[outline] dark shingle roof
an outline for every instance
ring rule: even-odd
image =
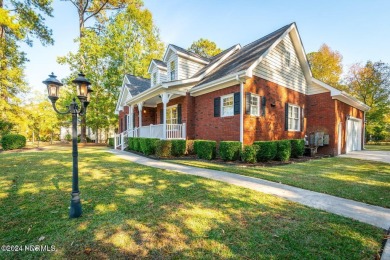
[[[129,74],[126,74],[126,76],[130,84],[125,84],[126,86],[129,90],[132,96],[135,96],[144,91],[150,88],[150,79],[146,79],[141,77],[134,76]]]
[[[210,61],[210,59],[206,57],[204,57],[196,53],[192,52],[180,47],[173,44],[170,44],[171,46],[177,50],[186,54],[205,61],[208,62]]]
[[[162,67],[167,68],[167,67],[166,63],[160,60],[154,59],[153,60],[157,65]]]
[[[262,54],[268,50],[268,48],[293,24],[289,24],[277,30],[272,33],[265,36],[245,46],[230,56],[212,71],[202,80],[197,84],[197,86],[208,83],[228,75],[234,73],[248,69]]]
[[[194,74],[192,78],[195,78],[199,76],[205,72],[206,70],[212,66],[217,62],[228,52],[237,46],[238,45],[235,45],[231,47],[214,56],[210,58],[210,63],[205,66],[201,69],[195,74]]]

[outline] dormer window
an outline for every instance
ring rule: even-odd
[[[152,86],[156,86],[157,82],[157,74],[155,71],[152,76]]]
[[[170,63],[170,78],[171,82],[173,80],[175,80],[175,63],[176,62],[172,61]]]

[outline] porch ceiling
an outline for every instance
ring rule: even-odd
[[[157,95],[157,96],[152,97],[144,101],[144,102],[143,106],[150,107],[154,107],[158,106],[156,105],[163,102],[162,101],[161,98]],[[178,97],[183,96],[179,94],[173,94],[173,96],[169,99],[171,100]]]

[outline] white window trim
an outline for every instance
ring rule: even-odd
[[[260,96],[256,94],[252,93],[251,92],[250,108],[250,113],[248,113],[252,116],[260,116]],[[257,98],[257,102],[258,112],[259,113],[255,114],[252,112],[252,98],[255,97]]]
[[[288,112],[289,114],[290,107],[293,108],[298,108],[298,122],[297,129],[292,129],[288,128],[288,131],[299,132],[301,132],[301,108],[300,106],[288,103]],[[288,119],[287,125],[289,123],[290,119],[295,120],[295,118],[290,118],[288,114]]]
[[[157,72],[154,72],[152,75],[152,86],[156,86],[158,83],[158,77]]]
[[[221,117],[225,117],[234,116],[234,95],[233,93],[231,94],[226,95],[219,97],[221,98],[220,105],[220,113]],[[232,97],[233,101],[233,105],[232,103],[233,109],[233,113],[230,115],[223,115],[223,99],[226,98],[230,98],[228,97]]]
[[[175,80],[176,76],[176,63],[173,59],[171,62],[170,60],[169,67],[170,71],[169,72],[169,77],[170,81],[171,81]],[[172,62],[174,65],[174,69],[172,70]],[[172,73],[173,71],[174,75],[173,80],[172,77]]]
[[[177,109],[178,105],[176,104],[177,105],[172,105],[167,107],[166,109],[167,111],[166,112],[167,114],[168,110],[176,107],[177,114],[176,115],[176,121],[178,121],[178,113]],[[167,115],[166,117],[166,121],[168,119]],[[165,123],[168,124],[168,122]],[[170,122],[169,124],[171,124]]]
[[[283,66],[287,68],[291,67],[291,52],[287,50],[284,50],[283,55]],[[287,60],[287,56],[288,54],[288,58]],[[287,61],[288,59],[288,63]]]

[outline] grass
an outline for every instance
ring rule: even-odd
[[[341,158],[333,157],[286,165],[269,167],[258,166],[256,167],[245,167],[238,165],[211,162],[202,160],[170,160],[170,162],[198,167],[211,169],[235,173],[290,185],[301,188],[328,194],[384,207],[390,208],[390,164],[346,158]]]
[[[363,223],[307,207],[272,196],[211,180],[143,166],[126,161],[106,152],[101,148],[80,148],[80,186],[84,215],[77,219],[68,219],[71,181],[71,147],[64,147],[35,152],[31,151],[18,153],[4,152],[0,154],[0,245],[40,245],[55,246],[55,252],[0,252],[0,259],[23,259],[50,258],[54,259],[149,258],[169,258],[226,259],[230,258],[255,259],[372,259],[380,249],[383,230]]]
[[[371,145],[366,145],[364,146],[366,150],[377,151],[390,151],[390,145],[388,144],[384,145],[380,145],[370,144]]]

